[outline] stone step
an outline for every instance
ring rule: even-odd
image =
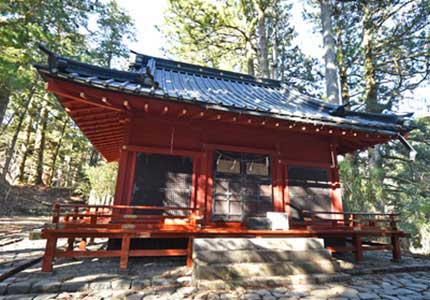
[[[196,238],[193,243],[193,252],[202,251],[221,251],[244,250],[271,250],[294,251],[300,251],[324,249],[324,243],[323,239],[313,238]]]
[[[195,263],[193,267],[194,269],[193,275],[196,280],[215,280],[219,279],[224,280],[239,280],[259,276],[279,276],[303,274],[326,273],[324,274],[333,273],[340,270],[338,263],[327,259],[322,260],[308,261],[283,262],[277,263],[244,263],[222,264],[214,264],[208,265]]]
[[[239,286],[257,288],[278,287],[282,286],[283,287],[291,285],[309,285],[351,281],[351,275],[343,273],[336,273],[334,274],[304,274],[280,276],[263,276],[252,277],[227,281],[218,279],[216,280],[200,280],[195,283],[198,288],[205,289],[214,289],[214,290],[235,288]]]
[[[195,251],[193,254],[193,261],[198,264],[219,264],[238,263],[261,262],[275,263],[280,262],[293,261],[320,260],[324,259],[331,260],[332,258],[330,252],[325,249],[317,249],[315,250],[292,251],[276,250],[248,250],[212,251],[208,250],[202,251]]]

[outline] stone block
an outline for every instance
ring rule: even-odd
[[[203,251],[207,250],[214,251],[246,250],[272,250],[295,251],[299,251],[320,249],[324,249],[324,244],[323,239],[313,238],[197,238],[194,239],[193,248],[194,251]]]
[[[31,290],[32,282],[28,280],[25,281],[15,282],[9,285],[7,289],[7,293],[10,294],[25,294],[30,292]]]
[[[331,260],[331,255],[329,251],[325,249],[319,249],[317,250],[291,251],[275,250],[231,250],[227,252],[225,251],[196,251],[193,255],[193,259],[195,263],[218,264],[257,262],[271,262],[273,263],[289,261],[306,261],[326,259]]]
[[[31,289],[32,292],[38,292],[51,293],[55,293],[59,291],[61,286],[61,282],[57,280],[53,279],[46,279],[39,281],[34,284],[33,285]]]
[[[140,290],[146,288],[144,287],[149,287],[151,285],[151,281],[148,279],[134,279],[131,284],[131,288],[136,290]]]
[[[8,282],[0,282],[0,295],[4,295],[6,293],[8,285],[11,283]]]
[[[116,290],[117,289],[130,289],[131,285],[131,279],[123,278],[118,278],[120,279],[116,279],[111,282],[112,286],[112,289]]]
[[[195,278],[208,280],[219,279],[229,280],[242,279],[259,276],[280,276],[300,274],[329,273],[335,273],[338,269],[336,264],[330,261],[306,262],[298,261],[293,263],[241,263],[229,264],[207,265],[197,265],[194,267],[195,273]]]
[[[109,279],[106,279],[102,281],[95,281],[91,283],[90,282],[89,288],[92,290],[98,291],[107,289],[111,289],[112,287],[111,283]]]

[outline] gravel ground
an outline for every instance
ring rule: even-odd
[[[118,259],[95,259],[73,260],[59,259],[55,264],[54,273],[40,273],[40,264],[31,267],[11,277],[0,283],[0,299],[112,299],[149,300],[164,299],[168,300],[181,299],[219,300],[240,299],[260,300],[313,299],[385,299],[393,300],[400,299],[430,299],[430,271],[355,275],[348,281],[323,284],[299,284],[277,287],[244,288],[240,287],[231,289],[215,290],[193,288],[191,272],[184,267],[185,260],[180,258],[175,259],[167,258],[131,258],[129,272],[123,273],[118,271]],[[383,255],[370,253],[365,258],[364,264],[369,264]],[[385,260],[386,273],[392,265],[399,268],[399,265],[390,263]],[[389,253],[385,253],[385,258],[389,257]],[[415,263],[407,266],[417,266]]]
[[[344,272],[350,275],[349,280],[342,282],[335,282],[320,284],[303,283],[273,287],[241,287],[215,290],[203,288],[198,289],[193,286],[191,272],[185,268],[185,258],[131,258],[128,272],[119,272],[119,258],[89,259],[57,259],[52,273],[40,273],[40,263],[36,263],[22,271],[0,282],[0,299],[94,299],[167,300],[184,299],[217,300],[242,299],[259,300],[314,299],[386,299],[390,300],[407,299],[430,299],[430,259],[404,254],[401,263],[390,263],[391,252],[366,252],[364,261],[359,264],[354,263],[351,255],[342,255],[338,260]],[[42,225],[48,219],[42,218],[22,218],[12,220],[0,218],[0,233],[6,233],[10,227],[13,232],[13,238],[6,234],[0,236],[0,274],[25,262],[40,257],[44,249],[45,240],[27,240],[29,231]],[[103,246],[104,240],[96,240],[95,248]]]

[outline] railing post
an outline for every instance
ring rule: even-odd
[[[125,271],[128,267],[129,252],[130,246],[130,237],[126,235],[124,235],[122,239],[121,251],[120,258],[120,271]]]
[[[355,260],[358,262],[362,260],[363,260],[363,251],[362,246],[361,233],[355,233],[353,237],[354,246],[355,250]]]
[[[75,207],[74,210],[73,216],[72,220],[76,222],[77,220],[77,216],[79,213],[79,207]]]
[[[391,239],[392,249],[393,261],[400,261],[401,257],[401,251],[399,237],[397,233],[391,233]],[[392,231],[396,231],[398,230],[395,218],[395,215],[390,214],[392,215],[389,216],[390,220],[390,228]]]
[[[191,268],[192,266],[193,260],[192,255],[193,257],[193,244],[194,236],[189,236],[188,240],[187,253],[187,258],[186,265],[187,263],[187,268]]]
[[[57,242],[57,238],[55,237],[48,237],[46,242],[45,253],[43,257],[42,266],[42,272],[51,272],[52,270],[52,263],[55,256],[56,246]]]
[[[53,209],[53,215],[52,222],[53,224],[57,224],[58,225],[60,218],[60,205],[57,201],[55,204],[54,202]]]

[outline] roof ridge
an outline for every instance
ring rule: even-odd
[[[181,61],[158,57],[150,55],[140,53],[133,50],[129,51],[137,56],[136,57],[134,64],[143,64],[147,61],[151,59],[155,59],[157,67],[173,70],[181,71],[186,73],[191,72],[194,74],[199,73],[202,75],[210,76],[225,79],[236,80],[234,81],[242,82],[246,81],[257,84],[270,85],[277,85],[279,88],[283,81],[273,79],[258,77],[248,74],[222,69],[194,64]]]

